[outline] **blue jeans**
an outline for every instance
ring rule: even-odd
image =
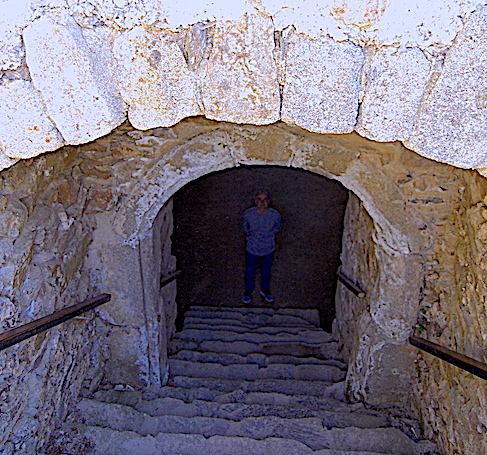
[[[245,286],[246,290],[250,291],[254,291],[255,287],[255,276],[257,265],[260,262],[261,286],[261,290],[265,290],[270,289],[270,275],[274,252],[264,256],[257,256],[250,253],[246,251],[245,258]]]

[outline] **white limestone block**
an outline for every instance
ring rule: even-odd
[[[377,43],[389,45],[398,44],[411,47],[416,46],[423,48],[440,49],[451,44],[455,39],[459,31],[463,28],[464,18],[478,7],[479,2],[475,0],[422,0],[366,0],[347,0],[344,7],[346,11],[344,21],[351,23],[355,21],[353,10],[355,10],[355,17],[359,9],[349,7],[353,4],[366,3],[365,11],[369,13],[366,19],[371,19],[362,30],[362,39],[369,43]],[[355,34],[360,33],[357,25]]]
[[[400,45],[423,48],[449,46],[463,26],[463,18],[478,7],[478,0],[411,0],[308,0],[304,1],[294,0],[256,0],[249,3],[272,16],[276,29],[281,30],[292,24],[297,31],[316,39],[324,35],[328,35],[338,41],[350,40],[359,45]],[[186,0],[186,4],[192,0]],[[214,7],[208,10],[214,11]]]
[[[186,117],[201,114],[196,98],[196,87],[192,79],[184,57],[177,43],[175,34],[166,30],[154,29],[146,29],[142,27],[137,27],[119,36],[115,41],[113,51],[121,69],[120,76],[120,85],[123,98],[129,106],[129,120],[135,128],[145,130],[157,127],[170,127]]]
[[[487,152],[487,20],[487,8],[483,8],[473,14],[447,55],[444,62],[443,70],[429,92],[421,107],[412,137],[406,141],[405,145],[425,157],[463,168],[485,167]]]
[[[360,72],[364,57],[362,49],[350,42],[337,42],[330,38],[324,37],[314,40],[302,34],[292,33],[284,40],[285,57],[284,80],[281,120],[285,122],[295,124],[312,132],[321,133],[350,133],[354,128],[358,112],[358,102],[360,86],[359,80]]]
[[[279,119],[280,98],[277,65],[273,56],[274,46],[274,30],[271,18],[259,13],[244,15],[240,21],[224,21],[206,29],[206,37],[210,49],[208,58],[202,60],[192,68],[197,78],[204,113],[206,117],[215,120],[239,123],[251,123],[257,125],[273,123]]]
[[[30,12],[28,7],[31,0],[5,0],[0,2],[0,70],[9,70],[16,69],[21,63],[23,52],[20,28],[28,23],[30,18]]]
[[[361,135],[369,139],[381,142],[389,142],[406,140],[410,137],[416,116],[427,84],[431,65],[420,49],[398,49],[391,47],[378,48],[374,47],[366,50],[366,56],[362,73],[362,100],[358,120],[355,129]]]
[[[180,0],[177,2],[170,2],[163,0],[145,0],[148,1],[147,7],[152,4],[152,8],[158,9],[171,28],[176,29],[180,26],[184,26],[188,24],[194,24],[198,22],[213,21],[238,20],[246,13],[254,11],[252,3],[256,3],[252,0],[234,0],[230,1],[226,0]]]
[[[30,158],[47,151],[52,151],[64,145],[63,139],[53,124],[46,115],[43,109],[43,104],[38,93],[32,87],[29,81],[17,80],[0,86],[0,104],[2,108],[0,112],[0,149],[7,158]],[[9,165],[8,159],[2,164]]]
[[[49,116],[54,122],[68,144],[78,144],[88,142],[106,134],[125,120],[125,106],[118,93],[114,82],[109,79],[107,72],[95,55],[91,53],[83,36],[81,28],[68,17],[45,15],[28,26],[24,31],[27,61],[34,87],[41,92]]]

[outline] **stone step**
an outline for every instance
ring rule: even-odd
[[[254,353],[259,353],[267,355],[289,355],[303,357],[314,357],[318,359],[334,359],[341,360],[342,358],[339,352],[339,346],[337,342],[331,342],[318,345],[309,345],[297,342],[254,343],[246,341],[220,341],[216,340],[199,342],[181,339],[173,339],[169,344],[168,350],[170,355],[178,352],[182,350],[193,350],[203,352],[230,353],[241,355],[246,355]]]
[[[224,391],[202,387],[192,388],[166,386],[160,389],[157,393],[134,391],[101,390],[94,393],[93,397],[99,401],[117,403],[137,407],[139,403],[165,397],[178,399],[186,403],[190,403],[197,400],[212,401],[219,403],[235,403],[284,406],[289,407],[304,407],[310,410],[324,410],[329,411],[333,410],[353,412],[362,410],[363,406],[357,403],[352,405],[345,402],[344,387],[342,382],[327,386],[325,382],[320,390],[321,396],[292,395],[276,392],[246,392],[242,390]],[[297,382],[298,387],[303,382]]]
[[[261,327],[267,326],[268,327],[274,327],[278,326],[283,327],[295,327],[316,328],[317,326],[305,320],[294,320],[286,322],[273,320],[271,317],[265,319],[259,318],[253,322],[247,318],[243,321],[232,317],[226,318],[213,318],[207,317],[202,318],[197,316],[190,316],[186,315],[184,319],[184,326],[191,324],[204,324],[207,326],[213,326],[226,325],[250,328]]]
[[[329,396],[329,390],[333,383],[327,383],[323,381],[316,381],[281,379],[263,379],[250,381],[244,380],[238,380],[207,378],[198,378],[183,376],[171,376],[167,385],[192,389],[201,387],[226,393],[237,391],[250,392],[265,392],[282,393],[288,395],[302,395],[318,397]],[[343,387],[343,383],[336,383],[339,389]]]
[[[210,329],[186,329],[174,335],[174,340],[186,340],[200,343],[206,341],[221,341],[225,342],[242,341],[258,344],[265,343],[286,343],[290,342],[299,343],[304,343],[310,345],[315,345],[329,342],[334,340],[332,334],[319,330],[305,330],[298,333],[292,333],[282,330],[272,334],[253,332],[237,333],[233,331]]]
[[[342,382],[329,385],[324,384],[319,391],[321,396],[305,395],[298,394],[293,395],[277,392],[246,392],[242,390],[224,391],[202,387],[191,388],[167,386],[160,388],[157,393],[136,391],[100,390],[94,393],[93,397],[99,401],[123,404],[137,408],[139,402],[155,400],[161,398],[175,398],[186,403],[190,403],[197,400],[212,401],[219,403],[234,403],[283,406],[290,407],[303,407],[310,410],[325,411],[338,410],[336,411],[360,412],[364,406],[358,403],[352,405],[345,402],[344,386]],[[303,381],[297,381],[296,386],[302,385]],[[239,381],[238,385],[246,384]],[[268,388],[268,383],[263,385]]]
[[[309,364],[324,365],[332,365],[345,371],[347,365],[343,362],[336,360],[327,360],[317,359],[313,357],[302,357],[279,355],[268,356],[258,353],[253,353],[246,355],[242,355],[229,353],[207,352],[203,352],[188,350],[181,350],[175,354],[171,355],[171,359],[192,361],[197,362],[218,363],[222,365],[243,364],[256,364],[260,367],[264,367],[271,364],[282,364],[305,365]]]
[[[185,376],[199,378],[240,379],[246,380],[267,379],[291,379],[317,381],[338,382],[345,378],[346,373],[335,366],[307,364],[303,365],[283,364],[271,364],[265,367],[260,368],[258,364],[235,364],[226,366],[218,363],[211,363],[195,362],[183,360],[169,359],[168,362],[170,375],[177,376]]]
[[[143,436],[151,435],[156,436],[162,433],[189,434],[199,434],[206,437],[219,436],[246,437],[259,440],[273,437],[291,439],[302,443],[314,450],[329,449],[372,451],[406,455],[419,455],[431,450],[431,443],[416,443],[396,428],[362,428],[352,427],[327,429],[319,417],[284,419],[272,416],[247,418],[237,421],[208,417],[187,417],[168,415],[155,417],[139,412],[128,406],[93,402],[90,413],[80,415],[85,424],[110,428],[120,431],[133,431]],[[70,423],[79,423],[80,416],[75,413],[70,416]]]
[[[264,325],[268,322],[281,323],[309,323],[317,327],[320,325],[320,322],[318,310],[306,309],[294,309],[292,308],[275,310],[267,308],[247,308],[209,307],[192,307],[185,313],[185,317],[196,317],[206,319],[236,319],[243,322],[252,323],[256,323]]]
[[[174,415],[189,417],[211,417],[237,421],[249,417],[273,416],[288,419],[314,417],[322,418],[322,424],[327,428],[338,427],[343,428],[351,426],[362,428],[370,428],[390,426],[390,420],[384,416],[378,416],[363,412],[352,412],[353,406],[342,404],[342,410],[315,410],[300,406],[230,403],[224,403],[200,400],[195,400],[189,403],[173,398],[160,398],[151,400],[140,400],[129,406],[136,410],[153,416]],[[87,399],[83,399],[77,406],[77,413],[83,416],[96,412],[100,405],[100,401]]]
[[[259,334],[259,333],[272,335],[281,334],[292,334],[294,335],[307,332],[326,333],[321,329],[310,325],[306,326],[284,326],[280,325],[268,326],[260,326],[247,327],[222,323],[218,324],[208,324],[204,322],[200,323],[195,322],[193,323],[185,323],[183,331],[192,330],[192,329],[232,332],[252,335],[253,334]]]
[[[79,441],[78,445],[85,445],[87,449],[85,453],[92,455],[210,455],[218,454],[237,455],[295,455],[389,455],[389,453],[327,449],[314,451],[304,444],[290,439],[282,438],[269,438],[262,440],[256,440],[251,438],[216,436],[208,438],[198,434],[193,435],[160,433],[156,436],[141,436],[134,432],[128,431],[118,431],[111,429],[79,424],[62,430],[61,429],[58,440],[65,443],[58,445],[51,445],[49,453],[62,454],[65,446],[70,443],[66,439],[68,435],[72,440]]]

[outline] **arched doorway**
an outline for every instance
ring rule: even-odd
[[[117,264],[107,275],[106,286],[116,289],[116,300],[122,313],[134,315],[132,319],[124,316],[125,329],[135,341],[122,352],[117,346],[113,346],[115,354],[107,368],[108,376],[142,385],[158,387],[167,375],[166,362],[167,329],[172,324],[166,319],[165,306],[158,286],[161,269],[159,242],[154,226],[159,225],[162,213],[166,213],[176,191],[201,176],[242,165],[269,165],[299,168],[338,181],[353,194],[359,211],[368,217],[366,235],[377,268],[356,267],[356,257],[342,255],[342,261],[356,279],[367,284],[367,302],[354,317],[348,343],[349,361],[357,363],[357,368],[351,367],[352,394],[368,401],[373,396],[385,401],[394,396],[395,401],[408,394],[408,384],[416,374],[408,355],[407,340],[416,321],[423,276],[424,251],[430,244],[431,226],[405,195],[402,187],[408,179],[398,179],[398,172],[407,176],[407,169],[423,165],[425,161],[399,144],[377,144],[353,134],[340,136],[311,134],[298,128],[280,124],[263,127],[219,123],[197,118],[184,121],[169,131],[162,129],[147,132],[145,138],[142,132],[129,133],[129,137],[149,148],[151,156],[142,161],[136,173],[138,179],[129,181],[130,190],[120,195],[117,212],[108,221],[102,242],[109,247]],[[398,385],[389,395],[382,393],[381,377],[390,379],[398,364],[402,364]],[[121,283],[131,282],[130,289],[119,290]],[[117,344],[121,341],[114,335],[112,343]],[[127,364],[135,364],[137,368],[126,369]],[[124,148],[119,136],[117,146]],[[428,161],[428,166],[442,166]],[[361,234],[358,229],[350,238]],[[132,142],[124,136],[123,141]]]
[[[178,280],[178,308],[180,313],[192,305],[240,306],[243,290],[243,267],[244,235],[240,227],[240,218],[244,210],[251,206],[254,193],[260,189],[267,189],[271,195],[271,205],[280,212],[283,220],[283,228],[277,237],[277,247],[273,270],[272,288],[276,298],[275,307],[319,308],[322,326],[330,332],[335,315],[336,270],[339,266],[344,213],[349,193],[337,182],[307,171],[287,167],[271,166],[241,166],[202,177],[188,184],[173,196],[174,229],[172,248],[182,274]],[[262,303],[256,295],[255,305]]]

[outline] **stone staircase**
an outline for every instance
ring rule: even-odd
[[[369,411],[359,404],[347,404],[344,395],[344,382],[346,367],[339,355],[337,343],[330,334],[320,330],[318,311],[291,309],[194,307],[186,313],[184,329],[175,336],[170,345],[170,377],[168,385],[156,393],[133,391],[100,390],[91,398],[83,398],[71,413],[67,423],[54,435],[45,451],[46,454],[121,455],[201,455],[209,454],[296,455],[310,454],[323,455],[426,455],[435,453],[435,447],[430,441],[417,441],[414,437],[419,431],[415,422]]]

